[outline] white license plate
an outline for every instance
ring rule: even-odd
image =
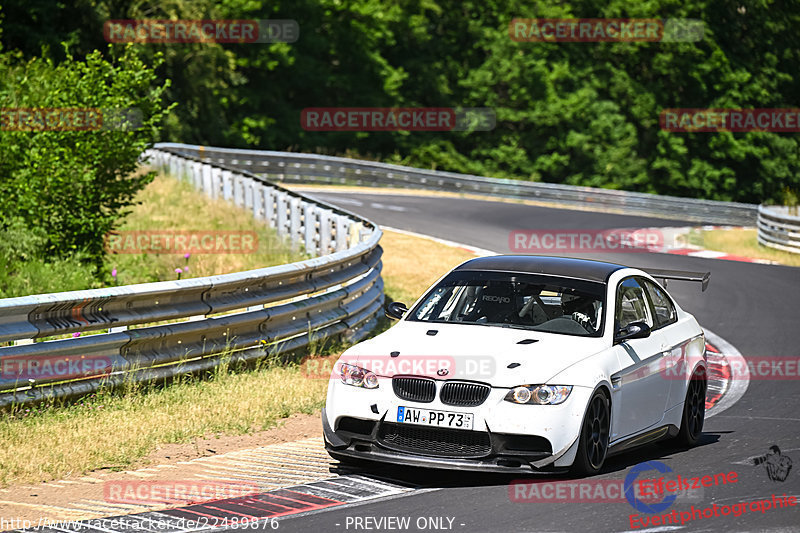
[[[424,425],[429,425],[460,429],[472,429],[473,423],[473,415],[469,413],[462,413],[448,412],[414,408],[399,406],[397,413],[397,422]]]

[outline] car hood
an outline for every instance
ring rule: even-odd
[[[492,326],[401,321],[387,331],[346,351],[340,360],[352,363],[372,371],[382,377],[392,377],[396,375],[419,375],[439,379],[461,379],[485,382],[497,387],[512,387],[524,384],[542,384],[571,365],[607,348],[603,338],[582,337]]]

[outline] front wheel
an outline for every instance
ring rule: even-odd
[[[705,374],[702,370],[697,370],[693,375],[688,384],[682,419],[679,433],[675,439],[676,443],[682,446],[689,447],[694,446],[700,438],[704,423],[706,391],[707,384]]]
[[[602,467],[608,451],[610,419],[608,398],[599,390],[594,393],[590,401],[582,424],[577,453],[572,468],[573,473],[581,475],[592,475],[598,473]]]

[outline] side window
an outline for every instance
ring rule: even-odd
[[[637,280],[631,277],[622,281],[618,287],[616,301],[617,305],[616,310],[616,315],[617,327],[624,327],[633,322],[644,322],[652,328],[654,323],[650,312],[650,308],[643,289]]]
[[[652,303],[655,314],[656,327],[661,327],[673,323],[677,320],[677,314],[674,306],[662,288],[648,280],[642,280]]]

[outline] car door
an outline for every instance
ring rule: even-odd
[[[662,420],[665,407],[671,384],[661,374],[666,343],[661,331],[655,328],[647,338],[629,339],[616,344],[614,349],[621,364],[621,370],[612,375],[612,385],[617,399],[613,414],[612,441],[635,433],[653,426]],[[645,289],[637,278],[630,277],[622,279],[616,288],[615,331],[633,322],[643,322],[654,329],[655,323],[652,307],[646,294]]]
[[[685,351],[687,338],[681,330],[675,327],[677,320],[677,312],[674,304],[669,296],[661,286],[645,278],[640,278],[640,282],[644,287],[652,307],[655,324],[654,328],[660,332],[662,337],[662,348],[666,356],[661,367],[662,376],[669,382],[670,390],[664,408],[665,412],[684,400],[686,389],[684,381],[675,377],[682,374],[681,370],[687,364]]]

